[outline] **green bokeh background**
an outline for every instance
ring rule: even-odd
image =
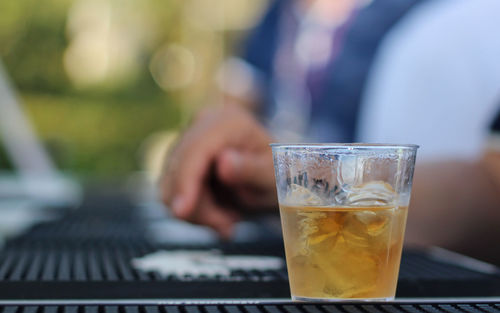
[[[149,14],[156,23],[155,41],[144,49],[139,68],[132,77],[121,77],[120,82],[110,81],[83,90],[74,87],[64,70],[63,55],[69,41],[66,27],[68,12],[73,4],[72,0],[6,0],[0,2],[0,56],[23,105],[37,132],[61,169],[83,177],[119,177],[141,168],[139,148],[144,139],[154,132],[178,128],[181,122],[182,108],[176,95],[164,91],[154,81],[148,69],[149,60],[157,47],[176,38],[179,29],[170,26],[175,22],[179,2],[171,0],[115,1],[115,5],[130,5],[141,6],[141,12]],[[10,167],[4,151],[0,151],[0,170]]]

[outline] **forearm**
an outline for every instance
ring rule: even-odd
[[[407,243],[423,245],[435,245],[451,249],[480,257],[490,258],[483,253],[494,250],[491,245],[500,235],[500,218],[498,189],[490,168],[483,160],[476,162],[450,161],[419,165],[415,173],[413,190],[407,226]]]

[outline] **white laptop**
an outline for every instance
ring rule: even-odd
[[[52,160],[37,136],[17,97],[4,66],[0,59],[0,143],[14,169],[8,170],[0,164],[0,241],[4,236],[14,235],[41,219],[48,218],[48,208],[74,207],[79,201],[81,197],[81,189],[77,183],[57,170]]]

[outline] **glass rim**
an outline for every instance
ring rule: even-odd
[[[344,149],[348,150],[357,149],[401,149],[416,150],[421,146],[414,144],[397,144],[375,143],[272,143],[268,144],[273,148],[292,148],[331,149]]]

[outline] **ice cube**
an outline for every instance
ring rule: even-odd
[[[396,198],[396,194],[391,185],[382,181],[373,181],[349,188],[345,188],[344,194],[342,196],[343,200],[343,204],[349,205],[364,206],[374,206],[387,205],[393,203]]]
[[[377,236],[381,234],[385,229],[388,223],[391,218],[390,214],[393,210],[384,210],[384,212],[376,212],[367,210],[362,210],[364,211],[359,211],[354,213],[356,219],[366,226],[366,233],[371,236]],[[385,212],[386,211],[392,211],[390,212]]]
[[[367,210],[362,210],[364,211],[359,211],[354,213],[354,214],[359,221],[366,225],[368,225],[376,221],[377,219],[377,213]]]
[[[319,244],[330,238],[334,237],[338,234],[336,233],[326,233],[319,235],[315,236],[311,236],[308,241],[310,245],[314,245]]]
[[[321,264],[320,268],[324,269],[324,275],[327,279],[323,291],[331,296],[345,298],[357,298],[364,294],[366,294],[375,289],[377,281],[377,263],[373,256],[364,249],[354,249],[348,243],[338,245],[331,253],[335,256],[331,258],[337,260],[334,264]],[[340,264],[338,260],[342,260]]]
[[[317,220],[325,217],[326,215],[325,213],[319,212],[299,212],[298,215],[302,218],[299,222],[299,228],[301,231],[301,235],[306,236],[306,237],[318,231],[319,229],[317,224]]]
[[[349,228],[344,230],[342,233],[343,238],[347,244],[353,247],[368,247],[371,245],[370,244],[368,236],[365,236],[366,232],[362,229],[356,229],[352,226]]]
[[[362,179],[363,168],[365,161],[364,159],[358,156],[354,155],[342,155],[339,160],[337,169],[338,177],[338,181],[340,185],[354,185],[359,184],[361,177]]]
[[[319,196],[310,190],[304,187],[297,184],[291,184],[290,190],[288,193],[285,201],[290,205],[321,205],[323,201]]]
[[[299,239],[299,253],[303,255],[307,255],[309,253],[309,249],[310,239],[319,229],[318,225],[318,221],[326,217],[326,214],[321,212],[307,211],[309,212],[298,212],[299,218],[300,216],[299,225],[300,236]]]

